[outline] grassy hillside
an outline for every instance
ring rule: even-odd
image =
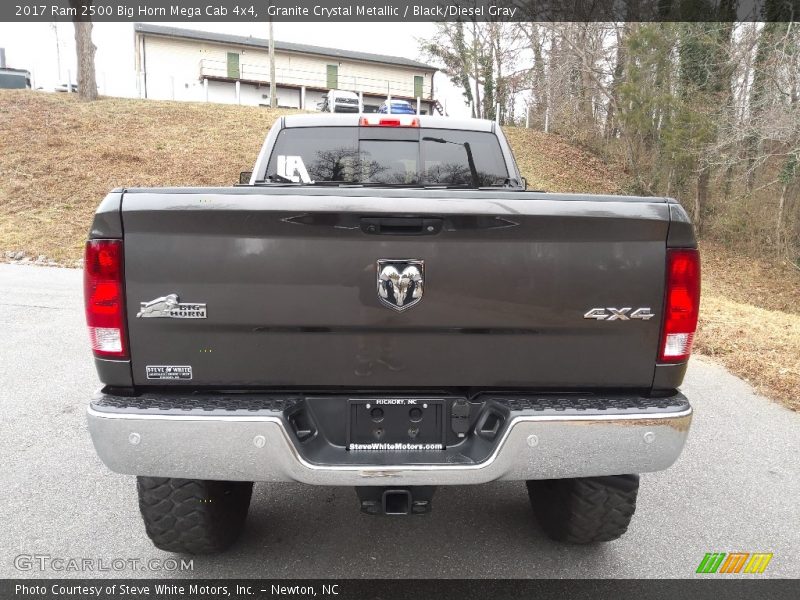
[[[87,104],[78,102],[73,95],[0,90],[0,253],[22,251],[33,257],[42,255],[73,266],[79,258],[92,214],[101,198],[114,186],[229,185],[237,180],[239,171],[250,169],[270,124],[288,111],[207,104],[105,99]],[[795,269],[741,259],[716,246],[703,247],[704,289],[701,329],[697,337],[697,347],[790,406],[800,407],[800,275]],[[620,193],[626,186],[626,177],[619,168],[554,136],[529,129],[505,129],[521,168],[531,187],[553,191]]]
[[[627,177],[621,167],[608,164],[597,156],[566,141],[560,137],[529,129],[508,127],[503,129],[513,149],[520,170],[527,180],[530,188],[556,192],[600,193],[623,193],[627,183]]]
[[[250,168],[263,140],[264,133],[281,112],[245,107],[222,107],[218,105],[105,99],[92,103],[80,103],[73,95],[0,90],[0,165],[0,249],[24,250],[33,255],[43,254],[60,261],[79,258],[91,216],[98,203],[110,189],[123,186],[196,185],[228,185],[238,180],[238,172]]]

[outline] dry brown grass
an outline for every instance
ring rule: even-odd
[[[239,171],[249,169],[271,123],[287,111],[205,104],[105,99],[85,105],[72,95],[0,90],[0,250],[23,250],[34,256],[42,254],[69,263],[80,258],[91,215],[102,197],[115,186],[228,185],[237,180]],[[797,411],[800,406],[800,272],[790,266],[738,256],[717,245],[703,244],[703,301],[696,349],[717,359],[762,391]],[[619,169],[558,137],[526,129],[505,129],[529,186],[554,191],[610,193],[624,191],[627,181]]]
[[[625,179],[621,169],[612,168],[597,156],[568,142],[559,136],[523,128],[503,128],[512,147],[520,169],[527,180],[530,188],[556,192],[609,193],[622,193]]]
[[[758,390],[796,411],[800,411],[800,316],[779,311],[774,311],[736,302],[720,296],[705,294],[701,302],[701,321],[696,340],[696,350],[717,360],[733,372],[747,380]]]
[[[738,255],[716,244],[703,243],[701,247],[703,282],[700,323],[695,343],[696,350],[719,361],[733,372],[749,381],[756,389],[794,410],[800,411],[800,271],[788,264]]]
[[[720,244],[703,241],[701,245],[704,294],[721,296],[742,304],[748,304],[770,310],[788,312],[800,316],[800,270],[787,261],[748,256],[730,251]]]

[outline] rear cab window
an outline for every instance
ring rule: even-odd
[[[272,151],[266,172],[267,181],[280,181],[286,179],[302,183],[333,182],[369,185],[416,186],[499,187],[509,184],[509,175],[500,144],[495,133],[445,129],[425,128],[405,131],[410,135],[400,136],[392,135],[397,129],[388,130],[384,139],[379,131],[371,129],[369,139],[363,139],[359,127],[299,127],[283,129],[279,134]]]

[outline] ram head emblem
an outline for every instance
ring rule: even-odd
[[[422,260],[412,260],[408,259],[402,260],[380,259],[377,263],[377,287],[378,297],[381,303],[397,311],[402,311],[415,305],[421,300],[424,289],[424,264]]]

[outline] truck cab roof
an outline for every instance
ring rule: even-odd
[[[283,117],[282,127],[286,128],[303,127],[354,127],[359,126],[360,119],[363,115],[356,113],[325,113],[321,114],[304,114],[288,115]],[[489,132],[494,131],[495,122],[489,120],[479,119],[446,117],[430,115],[419,115],[420,127],[425,128],[446,129]]]

